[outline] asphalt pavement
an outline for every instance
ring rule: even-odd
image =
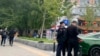
[[[42,50],[32,47],[25,45],[20,43],[14,42],[14,45],[11,47],[10,45],[9,47],[8,40],[5,46],[0,46],[0,56],[56,56],[54,55],[56,54],[51,51],[46,51]]]

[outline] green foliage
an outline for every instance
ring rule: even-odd
[[[88,22],[87,27],[90,27],[92,24],[95,18],[96,18],[94,9],[92,8],[94,7],[87,7],[86,9],[85,18],[84,19]]]
[[[72,4],[66,0],[63,4],[62,1],[63,0],[0,0],[0,26],[2,27],[6,27],[10,28],[13,27],[17,27],[19,29],[23,30],[36,29],[40,29],[44,24],[44,28],[50,28],[53,21],[54,22],[59,16],[66,15],[69,17],[70,13],[70,9],[68,9],[72,7]],[[64,13],[62,13],[62,11],[63,9]],[[61,6],[63,5],[64,7]],[[62,7],[62,10],[61,9]]]
[[[61,8],[62,14],[66,16],[70,19],[72,17],[71,13],[71,9],[73,6],[74,5],[77,3],[75,2],[72,4],[69,0],[65,0],[65,2],[63,3]]]
[[[36,42],[43,41],[45,43],[53,43],[54,41],[49,39],[43,38],[42,39],[40,38],[28,37],[19,37],[22,39],[34,41],[38,41]]]

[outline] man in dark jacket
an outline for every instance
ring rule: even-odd
[[[62,53],[62,55],[65,56],[65,44],[64,43],[66,38],[65,35],[65,30],[66,30],[64,26],[66,25],[62,22],[60,22],[60,26],[57,32],[57,43],[58,41],[57,49],[56,56],[61,56],[61,51]]]
[[[5,46],[7,36],[7,32],[4,28],[1,33],[2,40],[1,41],[1,47],[2,45]]]
[[[67,27],[67,31],[68,43],[68,56],[72,56],[71,51],[72,53],[72,49],[74,49],[74,56],[78,56],[78,52],[79,48],[78,38],[77,35],[79,34],[79,30],[77,26],[77,22],[75,21],[74,20],[68,28]]]
[[[13,46],[13,43],[14,37],[16,33],[17,32],[13,29],[12,28],[9,32],[9,42],[10,46]]]

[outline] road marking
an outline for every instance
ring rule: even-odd
[[[48,54],[41,50],[38,50],[34,48],[24,45],[17,43],[16,44],[17,46],[26,50],[30,52],[39,56],[52,56]]]

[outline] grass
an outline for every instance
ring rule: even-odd
[[[30,40],[40,42],[38,41],[43,41],[45,43],[53,43],[53,40],[51,39],[42,38],[38,38],[28,37],[19,37],[22,39]]]

